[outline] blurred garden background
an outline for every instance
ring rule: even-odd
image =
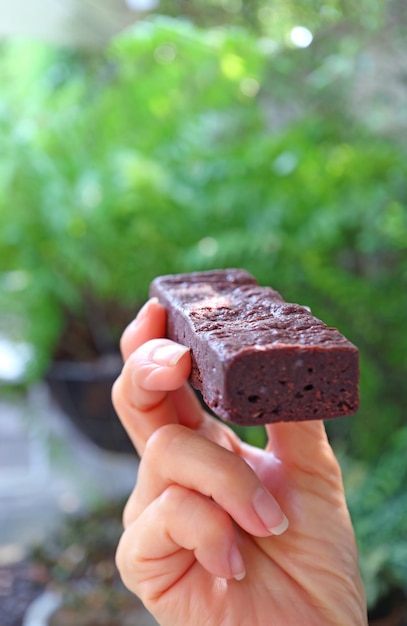
[[[107,406],[110,384],[119,370],[118,343],[121,331],[147,297],[150,280],[159,274],[225,267],[245,267],[262,283],[278,289],[286,300],[310,306],[314,314],[342,331],[361,351],[361,408],[356,416],[327,423],[330,439],[340,459],[359,546],[372,623],[388,611],[397,611],[392,624],[407,624],[406,612],[398,606],[407,596],[407,146],[407,6],[404,0],[221,0],[49,2],[37,10],[0,0],[0,337],[3,380],[0,391],[11,405],[46,383],[54,401],[67,365],[75,399],[82,398],[84,381],[92,380],[91,398],[83,401],[85,416],[74,406],[75,422],[90,422],[85,437],[101,437],[101,406]],[[108,441],[95,441],[111,455],[129,455],[129,446],[112,420],[110,405],[104,418]],[[245,429],[242,436],[261,445],[263,431]],[[25,365],[12,377],[10,353]],[[84,362],[79,382],[74,378],[72,362]],[[62,412],[75,402],[63,390]],[[94,374],[101,371],[105,391],[99,391]],[[97,506],[113,504],[107,494]],[[54,453],[64,455],[61,444]]]

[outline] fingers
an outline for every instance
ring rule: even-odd
[[[130,524],[154,501],[172,485],[179,485],[186,489],[199,493],[212,500],[232,517],[234,521],[249,534],[261,537],[282,533],[288,526],[287,520],[277,502],[265,488],[255,473],[241,457],[202,436],[196,432],[178,425],[170,425],[160,429],[149,439],[139,469],[136,488],[126,507],[124,521],[126,525]]]
[[[128,357],[121,374],[115,383],[112,390],[112,399],[116,410],[127,432],[141,455],[147,440],[162,425],[179,423],[179,419],[186,416],[178,412],[174,399],[169,392],[182,389],[189,375],[191,364],[188,348],[175,343],[167,339],[153,339],[139,346],[135,352]],[[200,409],[198,405],[194,405],[191,398],[186,398],[186,391],[180,396],[189,402],[188,425],[195,428],[202,418]]]
[[[237,547],[234,529],[229,516],[213,502],[201,495],[178,485],[170,485],[157,499],[153,501],[133,523],[125,530],[119,545],[116,558],[118,567],[124,582],[131,590],[143,599],[155,597],[181,579],[197,561],[209,574],[226,578],[242,579],[245,574],[243,560]]]
[[[165,339],[166,327],[166,312],[156,298],[152,298],[142,308],[135,319],[124,331],[121,341],[121,350],[125,363],[121,374],[113,386],[112,399],[115,409],[138,452],[142,454],[146,440],[155,430],[168,423],[184,423],[197,428],[203,415],[199,403],[185,384],[190,372],[190,359],[187,348]]]
[[[234,523],[251,535],[262,537],[283,533],[287,526],[287,521],[278,504],[266,490],[254,472],[242,458],[196,432],[179,425],[167,425],[156,432],[149,440],[139,467],[138,482],[126,508],[124,517],[125,529],[117,553],[117,563],[124,582],[130,589],[144,600],[155,598],[181,580],[184,574],[201,576],[203,567],[210,575],[241,580],[245,575],[245,565],[237,541]]]
[[[159,303],[157,298],[152,298],[143,305],[134,321],[130,323],[123,333],[120,344],[123,359],[126,361],[129,357],[137,348],[150,339],[158,338],[166,336],[166,313],[164,307]]]
[[[165,335],[166,317],[165,310],[159,303],[155,297],[145,304],[134,321],[127,327],[122,336],[121,347],[125,362],[121,375],[113,385],[112,398],[116,411],[140,455],[142,454],[146,442],[153,432],[165,424],[179,423],[194,429],[200,428],[205,435],[222,443],[226,447],[234,449],[238,439],[231,430],[211,417],[204,411],[194,392],[186,382],[189,376],[191,364],[188,349],[164,338],[156,339]]]

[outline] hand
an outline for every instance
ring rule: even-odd
[[[123,581],[141,600],[162,626],[367,626],[365,595],[358,571],[358,558],[352,526],[346,504],[339,465],[328,442],[323,422],[281,423],[267,426],[268,442],[265,450],[254,448],[240,441],[231,429],[205,412],[186,382],[191,368],[189,350],[165,338],[165,309],[153,298],[143,308],[135,321],[125,331],[122,338],[123,370],[113,389],[114,405],[141,458],[137,483],[124,511],[124,532],[117,551],[117,562]]]

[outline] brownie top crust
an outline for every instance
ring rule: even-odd
[[[151,284],[150,295],[157,296],[167,310],[167,337],[187,346],[191,349],[191,385],[201,392],[206,403],[220,418],[239,424],[255,424],[312,419],[327,419],[356,412],[358,405],[358,349],[335,328],[328,327],[324,322],[313,316],[307,307],[286,302],[279,293],[270,287],[261,287],[252,275],[241,269],[228,269],[157,277]]]
[[[169,299],[174,307],[182,309],[183,313],[193,324],[196,333],[204,335],[216,344],[218,353],[225,359],[235,356],[237,352],[249,350],[269,350],[274,348],[304,346],[309,348],[322,349],[340,348],[357,350],[358,349],[335,328],[328,327],[325,323],[313,316],[307,307],[285,302],[279,293],[270,287],[261,287],[253,277],[244,270],[227,269],[196,273],[162,276],[153,281],[151,294],[157,288],[166,290]]]

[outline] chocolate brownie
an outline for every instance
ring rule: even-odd
[[[358,349],[340,333],[312,315],[307,307],[285,302],[279,293],[272,288],[260,286],[252,275],[241,269],[229,269],[157,277],[151,284],[150,295],[157,297],[167,310],[167,337],[191,348],[192,364],[191,385],[201,392],[205,401],[215,414],[225,420],[244,425],[253,425],[282,421],[296,421],[333,418],[354,413],[358,408],[358,382],[359,376]]]

